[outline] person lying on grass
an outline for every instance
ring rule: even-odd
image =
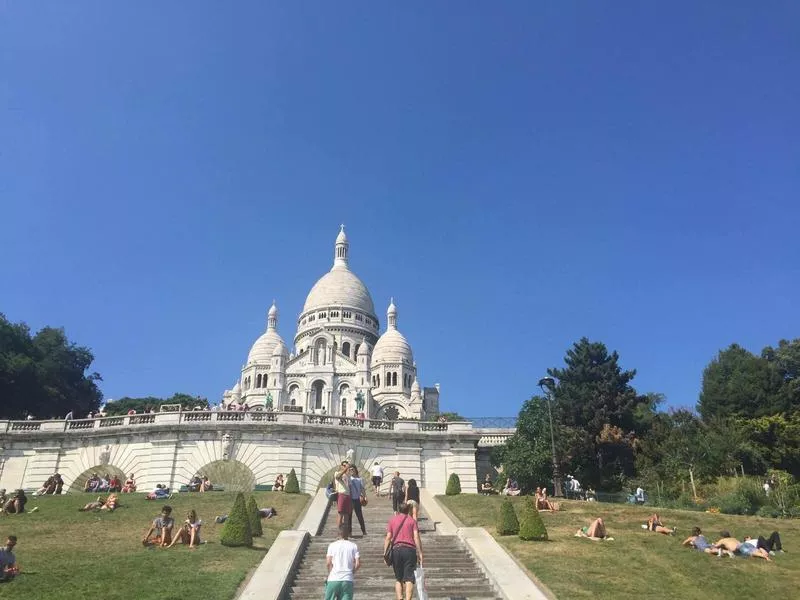
[[[143,545],[147,546],[151,544],[165,547],[171,543],[172,539],[172,533],[174,526],[174,520],[171,516],[172,509],[169,505],[165,505],[162,509],[161,513],[151,524],[151,525],[142,541]],[[154,532],[156,536],[151,542],[150,537]]]
[[[196,511],[193,509],[188,512],[184,522],[173,538],[172,542],[166,547],[171,548],[178,541],[185,545],[188,544],[190,549],[194,549],[201,544],[199,532],[203,521],[198,519]]]
[[[668,535],[674,535],[677,530],[676,527],[669,528],[663,525],[660,515],[655,513],[649,517],[646,524],[643,528],[648,529],[647,530]]]
[[[271,507],[266,508],[262,508],[258,510],[259,514],[262,519],[268,519],[277,516],[277,510]],[[215,517],[215,521],[217,524],[221,524],[225,522],[229,517],[226,513],[225,515],[220,515]]]
[[[702,533],[700,527],[694,527],[692,531],[692,535],[682,542],[682,546],[689,546],[694,548],[699,551],[709,554],[720,556],[726,554],[732,558],[733,553],[728,551],[723,548],[717,548],[712,545]]]
[[[0,582],[11,581],[19,572],[15,557],[13,553],[13,549],[17,543],[17,536],[11,535],[7,538],[6,543],[0,550]]]
[[[583,527],[577,531],[574,537],[582,537],[590,539],[594,541],[603,540],[608,541],[612,541],[615,539],[609,536],[602,518],[597,518],[587,527]]]
[[[100,510],[104,504],[105,500],[102,496],[98,496],[96,501],[90,502],[86,504],[81,508],[77,511],[84,512]]]
[[[145,496],[146,500],[153,500],[166,499],[171,497],[170,491],[165,485],[161,484],[157,484],[153,491]]]
[[[743,543],[754,545],[759,548],[763,548],[771,555],[784,552],[779,534],[777,531],[773,531],[768,539],[762,536],[758,536],[756,539],[745,535]]]
[[[112,512],[118,507],[118,498],[117,494],[111,493],[100,508],[102,510],[106,510]]]
[[[744,557],[758,557],[770,561],[770,555],[765,549],[759,548],[755,545],[743,543],[735,538],[726,530],[721,533],[721,539],[716,542],[713,546],[717,548],[729,551],[731,558],[734,552]]]

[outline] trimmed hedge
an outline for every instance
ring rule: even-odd
[[[261,519],[258,506],[255,497],[251,495],[247,503],[247,513],[249,520],[252,537],[260,537],[263,535],[263,531],[261,523]]]
[[[452,473],[449,478],[446,489],[446,495],[457,495],[461,493],[461,489],[460,478],[456,473]]]
[[[252,534],[243,493],[239,492],[236,496],[232,509],[223,527],[220,537],[220,543],[225,546],[234,547],[239,547],[243,546],[250,547],[252,544]]]
[[[520,524],[512,504],[510,498],[506,498],[501,504],[496,527],[497,534],[502,536],[519,534],[520,529]]]
[[[547,531],[543,521],[535,505],[533,497],[526,497],[524,501],[523,509],[520,521],[519,534],[520,539],[528,541],[544,541],[548,539]]]
[[[300,493],[299,483],[295,471],[293,467],[289,473],[286,480],[285,489],[285,493],[296,494]]]

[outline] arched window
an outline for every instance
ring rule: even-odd
[[[342,397],[341,402],[341,413],[340,413],[343,417],[347,415],[347,399]]]
[[[313,383],[312,389],[312,393],[313,405],[314,409],[323,409],[323,404],[324,382],[319,380]]]
[[[256,384],[256,388],[260,388],[261,387],[262,375],[260,374],[257,375]]]
[[[376,375],[376,387],[380,387],[380,374]]]
[[[350,343],[345,341],[342,345],[342,354],[343,354],[349,358],[350,356]]]
[[[289,389],[290,404],[293,406],[297,405],[299,399],[300,391],[298,384],[292,384]]]
[[[394,372],[392,375],[392,385],[395,386],[397,385],[397,372]]]
[[[359,350],[360,348],[360,344],[356,344],[354,348],[353,356],[355,359],[358,355]]]

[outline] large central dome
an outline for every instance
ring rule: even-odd
[[[369,315],[375,315],[373,300],[368,290],[362,281],[349,269],[348,262],[349,243],[342,227],[342,229],[336,239],[334,263],[332,269],[316,282],[309,293],[304,304],[303,313],[319,308],[336,307],[341,307],[359,310]]]

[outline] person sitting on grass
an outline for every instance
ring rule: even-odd
[[[574,537],[582,537],[590,539],[594,541],[603,540],[608,541],[612,541],[615,539],[609,536],[602,518],[597,518],[587,527],[583,527],[577,531]]]
[[[105,502],[105,500],[102,496],[98,496],[96,501],[90,502],[84,505],[85,506],[77,510],[81,512],[96,511],[101,509]]]
[[[35,496],[55,494],[60,494],[63,487],[63,481],[58,473],[57,473],[49,477],[44,483],[42,487],[33,494]]]
[[[0,488],[0,513],[4,512],[5,505],[8,499],[5,488]]]
[[[205,492],[212,491],[213,489],[213,484],[212,484],[207,476],[203,476],[200,488],[200,492]]]
[[[171,497],[169,490],[165,485],[161,484],[157,484],[153,491],[146,495],[146,500],[153,500],[166,499]]]
[[[4,546],[0,550],[0,582],[4,582],[12,580],[19,572],[13,550],[17,543],[17,537],[13,535],[9,535]]]
[[[6,501],[3,507],[3,511],[8,514],[20,514],[25,512],[25,505],[27,502],[27,497],[23,489],[17,489],[12,497]]]
[[[132,493],[136,491],[136,482],[134,478],[134,474],[132,472],[125,482],[122,488],[122,493]]]
[[[168,548],[172,548],[178,540],[184,545],[188,544],[190,549],[194,549],[201,544],[199,533],[202,523],[198,518],[195,510],[193,509],[188,512],[185,520],[181,527],[173,538]]]
[[[647,530],[667,535],[674,535],[677,530],[676,527],[669,528],[663,525],[660,515],[655,513],[649,517],[647,521],[646,526],[643,524],[643,528],[648,529]]]
[[[494,488],[493,482],[492,482],[490,474],[487,473],[483,482],[480,490],[481,494],[486,495],[494,495],[498,493]]]
[[[507,480],[506,485],[504,491],[505,495],[512,496],[516,496],[520,495],[520,489],[518,484],[516,480],[514,480],[509,477]]]
[[[713,546],[716,548],[726,550],[732,558],[734,552],[744,557],[753,556],[763,558],[768,561],[771,561],[769,553],[764,548],[759,548],[755,545],[742,543],[731,535],[728,531],[721,532],[721,538]]]
[[[172,533],[174,525],[174,520],[171,516],[172,509],[170,505],[165,505],[162,510],[160,515],[152,521],[151,525],[141,543],[146,546],[151,545],[157,545],[161,547],[166,547],[172,542]],[[155,537],[151,542],[150,538],[155,532]]]
[[[277,516],[277,511],[272,507],[269,507],[258,509],[259,515],[262,519],[268,519]],[[221,524],[225,522],[230,516],[226,514],[224,515],[220,515],[215,517],[215,521],[217,524]]]
[[[84,487],[84,492],[88,492],[93,493],[99,491],[100,479],[97,473],[93,473],[86,481]]]
[[[558,505],[554,503],[549,500],[547,495],[546,488],[537,487],[534,496],[534,500],[536,504],[537,510],[546,510],[552,512],[558,511]]]
[[[770,555],[774,555],[776,553],[784,553],[779,533],[777,531],[773,531],[768,539],[761,536],[756,537],[758,538],[752,538],[749,536],[745,536],[743,543],[747,543],[766,550]]]
[[[273,491],[284,491],[285,487],[284,478],[283,474],[278,474],[273,485]]]
[[[187,487],[189,492],[196,492],[200,491],[202,483],[201,478],[196,474],[189,482]]]
[[[110,488],[110,484],[109,483],[110,477],[107,472],[99,481],[97,488],[97,491],[108,492]]]
[[[116,474],[113,474],[109,480],[109,492],[120,492],[122,488],[122,484],[119,478]]]

